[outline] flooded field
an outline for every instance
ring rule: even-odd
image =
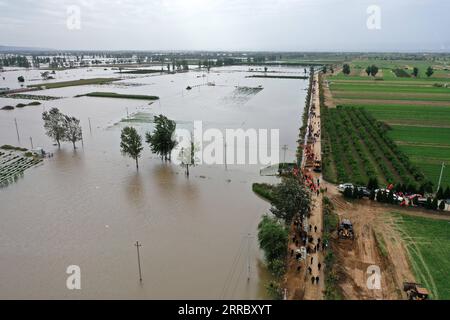
[[[210,73],[194,71],[169,75],[120,75],[117,70],[99,68],[79,69],[57,72],[54,82],[101,77],[119,77],[123,80],[104,85],[89,85],[37,91],[26,93],[63,98],[9,111],[0,110],[0,143],[29,148],[33,145],[54,153],[54,157],[45,159],[42,165],[27,170],[21,179],[0,190],[0,298],[47,298],[202,299],[234,298],[249,299],[267,298],[264,286],[268,277],[256,239],[256,229],[260,217],[271,207],[251,191],[252,182],[273,182],[275,178],[259,176],[260,165],[219,165],[203,165],[193,168],[189,180],[185,177],[183,169],[177,165],[163,162],[150,152],[146,144],[138,173],[133,160],[120,154],[120,131],[126,124],[120,120],[137,112],[152,115],[163,114],[176,121],[178,127],[190,127],[193,121],[202,120],[204,128],[280,129],[280,146],[287,145],[286,162],[295,160],[296,142],[305,100],[307,80],[250,78],[249,67],[213,68]],[[41,117],[43,111],[57,106],[62,112],[80,118],[83,129],[83,146],[74,151],[70,143],[64,143],[59,151],[45,134]],[[26,80],[25,85],[42,83],[39,71],[6,71],[0,74],[0,87],[18,88],[17,77],[23,75]],[[160,100],[153,102],[138,100],[85,97],[74,97],[91,92],[108,92],[159,96]],[[66,289],[66,268],[70,265],[80,265],[82,290]],[[276,74],[304,75],[304,68],[275,68],[268,68]],[[140,241],[143,283],[139,282],[135,241]],[[28,103],[34,100],[0,98],[0,106]],[[146,121],[132,123],[141,134],[152,130],[152,124]],[[255,88],[261,86],[262,90],[242,90],[235,86]],[[247,281],[247,258],[250,262],[250,280]],[[15,120],[18,128],[19,140],[16,133]],[[251,236],[249,243],[246,237],[250,232]]]

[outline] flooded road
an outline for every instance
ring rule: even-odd
[[[193,168],[189,180],[185,177],[183,169],[177,165],[163,162],[151,153],[147,144],[140,160],[140,170],[136,171],[133,160],[120,155],[120,129],[127,124],[118,123],[128,113],[145,112],[157,115],[161,113],[176,121],[179,127],[187,126],[195,120],[201,120],[206,128],[280,129],[280,146],[287,144],[286,161],[295,160],[296,141],[306,94],[307,80],[246,78],[248,67],[216,68],[207,75],[202,72],[132,77],[109,85],[71,87],[39,91],[31,94],[65,97],[57,100],[41,101],[42,105],[0,112],[0,145],[8,144],[30,148],[30,136],[34,144],[54,153],[54,157],[44,160],[43,164],[26,171],[24,177],[0,191],[0,298],[177,299],[267,299],[264,285],[268,277],[256,239],[256,229],[261,215],[268,211],[270,205],[256,196],[251,189],[252,182],[274,182],[276,178],[259,176],[260,165],[237,165],[226,168],[222,165],[203,165]],[[59,151],[45,135],[41,118],[42,111],[57,106],[62,112],[80,118],[83,129],[84,144],[74,151],[70,143],[65,143]],[[84,97],[73,96],[95,91],[110,91],[120,93],[158,95],[161,99],[148,106],[148,101]],[[67,290],[66,285],[66,267],[77,264],[81,269],[81,290]],[[265,89],[249,97],[236,92],[235,86],[255,87],[261,85]],[[134,244],[140,242],[143,283],[139,283],[136,249]],[[152,130],[151,123],[132,123],[141,134]],[[30,101],[0,97],[0,106]],[[272,68],[279,72],[297,72],[303,74],[303,69]],[[113,71],[97,70],[92,73],[113,76]],[[3,72],[13,79],[21,71]],[[250,281],[247,281],[247,261],[250,261]],[[20,142],[17,138],[14,120],[18,123]],[[216,86],[205,86],[206,82],[214,82]],[[184,90],[191,85],[193,90]],[[79,73],[83,69],[70,71]]]

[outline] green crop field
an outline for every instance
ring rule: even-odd
[[[403,215],[398,213],[392,213],[395,218],[397,227],[403,237],[410,260],[410,264],[415,275],[417,281],[426,287],[431,293],[433,299],[450,299],[450,261],[449,257],[450,247],[450,221]]]
[[[450,149],[450,128],[427,127],[405,126],[395,125],[391,127],[393,129],[390,133],[390,137],[395,140],[412,144],[428,144],[438,146],[448,146]]]
[[[326,77],[336,105],[354,108],[365,108],[375,119],[387,123],[390,129],[388,134],[389,138],[396,142],[402,152],[410,158],[411,162],[425,174],[425,178],[431,181],[436,188],[438,183],[442,161],[447,164],[442,180],[443,186],[450,185],[450,71],[444,62],[412,61],[406,60],[387,61],[380,60],[356,60],[350,63],[350,68],[358,71],[346,76],[342,72]],[[375,78],[357,73],[373,63],[381,70]],[[434,74],[430,77],[426,77],[425,72],[428,66],[433,66]],[[420,70],[417,79],[412,75],[412,71],[415,66]],[[384,178],[389,178],[389,175],[384,174]]]
[[[376,104],[354,103],[346,103],[345,106],[356,107],[362,107],[373,115],[377,119],[385,122],[389,124],[402,124],[426,126],[435,126],[442,127],[446,126],[450,127],[450,106],[415,105],[383,104]]]
[[[32,88],[36,88],[45,87],[46,89],[50,89],[67,87],[72,86],[89,85],[104,84],[119,80],[121,80],[117,78],[94,78],[90,79],[83,79],[71,81],[56,82],[50,83],[44,83],[33,85],[29,85],[28,87]]]

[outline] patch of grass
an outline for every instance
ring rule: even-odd
[[[79,95],[82,96],[96,97],[109,98],[115,98],[128,99],[149,100],[157,100],[160,98],[157,96],[142,95],[126,94],[120,94],[112,92],[93,92],[83,95]]]
[[[89,85],[104,84],[119,80],[121,80],[117,78],[94,78],[90,79],[83,79],[71,81],[67,81],[50,83],[43,83],[34,85],[30,85],[27,87],[34,88],[38,88],[45,87],[46,89],[50,89],[66,87],[75,86],[85,85]]]
[[[29,150],[26,148],[17,147],[10,145],[2,145],[1,147],[0,145],[0,149],[7,150],[21,151],[25,152]]]
[[[149,74],[165,72],[165,71],[150,69],[139,69],[135,70],[128,70],[120,72],[122,74]]]
[[[247,77],[248,78],[260,78],[277,79],[300,79],[305,80],[310,78],[307,76],[291,76],[273,75],[252,75]]]
[[[426,287],[432,294],[434,299],[450,299],[450,259],[450,221],[403,215],[399,213],[393,213],[397,219],[397,224],[401,231],[407,249],[411,264],[413,270],[417,281]]]
[[[273,197],[274,185],[269,184],[265,183],[253,183],[252,186],[253,193],[254,192],[266,200],[270,202],[273,201],[274,198]]]
[[[382,256],[386,258],[388,257],[388,253],[386,243],[384,239],[382,234],[378,233],[375,232],[374,234],[376,243],[379,249]]]

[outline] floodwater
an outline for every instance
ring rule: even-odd
[[[269,278],[257,242],[257,225],[261,216],[271,207],[251,191],[252,182],[276,182],[275,178],[259,176],[260,165],[230,165],[226,170],[224,165],[201,165],[191,169],[190,179],[185,178],[184,169],[175,164],[165,163],[152,154],[146,144],[137,172],[133,160],[121,155],[119,146],[122,123],[118,123],[127,113],[144,112],[163,114],[177,121],[180,128],[201,119],[205,128],[280,129],[280,146],[287,144],[286,160],[293,162],[308,80],[295,80],[248,78],[248,67],[226,67],[212,70],[208,75],[195,71],[173,75],[145,75],[133,76],[109,85],[69,87],[29,93],[65,98],[10,111],[0,111],[0,145],[7,144],[30,147],[32,137],[34,147],[40,146],[55,154],[40,165],[26,171],[24,177],[0,191],[0,298],[125,299],[267,299],[265,285]],[[44,133],[41,112],[57,106],[62,112],[80,118],[83,129],[84,144],[74,151],[70,143],[64,143],[60,151]],[[93,91],[111,91],[122,93],[157,95],[162,98],[149,106],[147,101],[73,96]],[[85,69],[69,70],[58,76],[58,81],[95,76],[119,76],[113,71],[93,68],[89,73]],[[81,269],[81,290],[68,290],[66,286],[66,268],[77,264]],[[236,85],[254,87],[262,85],[265,89],[251,96],[236,94]],[[12,81],[22,74],[27,75],[25,71],[9,71],[2,74],[6,78],[0,87],[12,87]],[[140,252],[143,282],[139,282],[135,241],[141,242]],[[30,100],[0,98],[0,107]],[[153,129],[149,123],[133,123],[141,134]],[[303,73],[303,69],[269,68],[280,73]],[[213,81],[216,86],[200,86],[188,91],[184,88]],[[20,141],[17,136],[13,119],[17,119]],[[29,71],[35,78],[40,76],[38,71]]]

